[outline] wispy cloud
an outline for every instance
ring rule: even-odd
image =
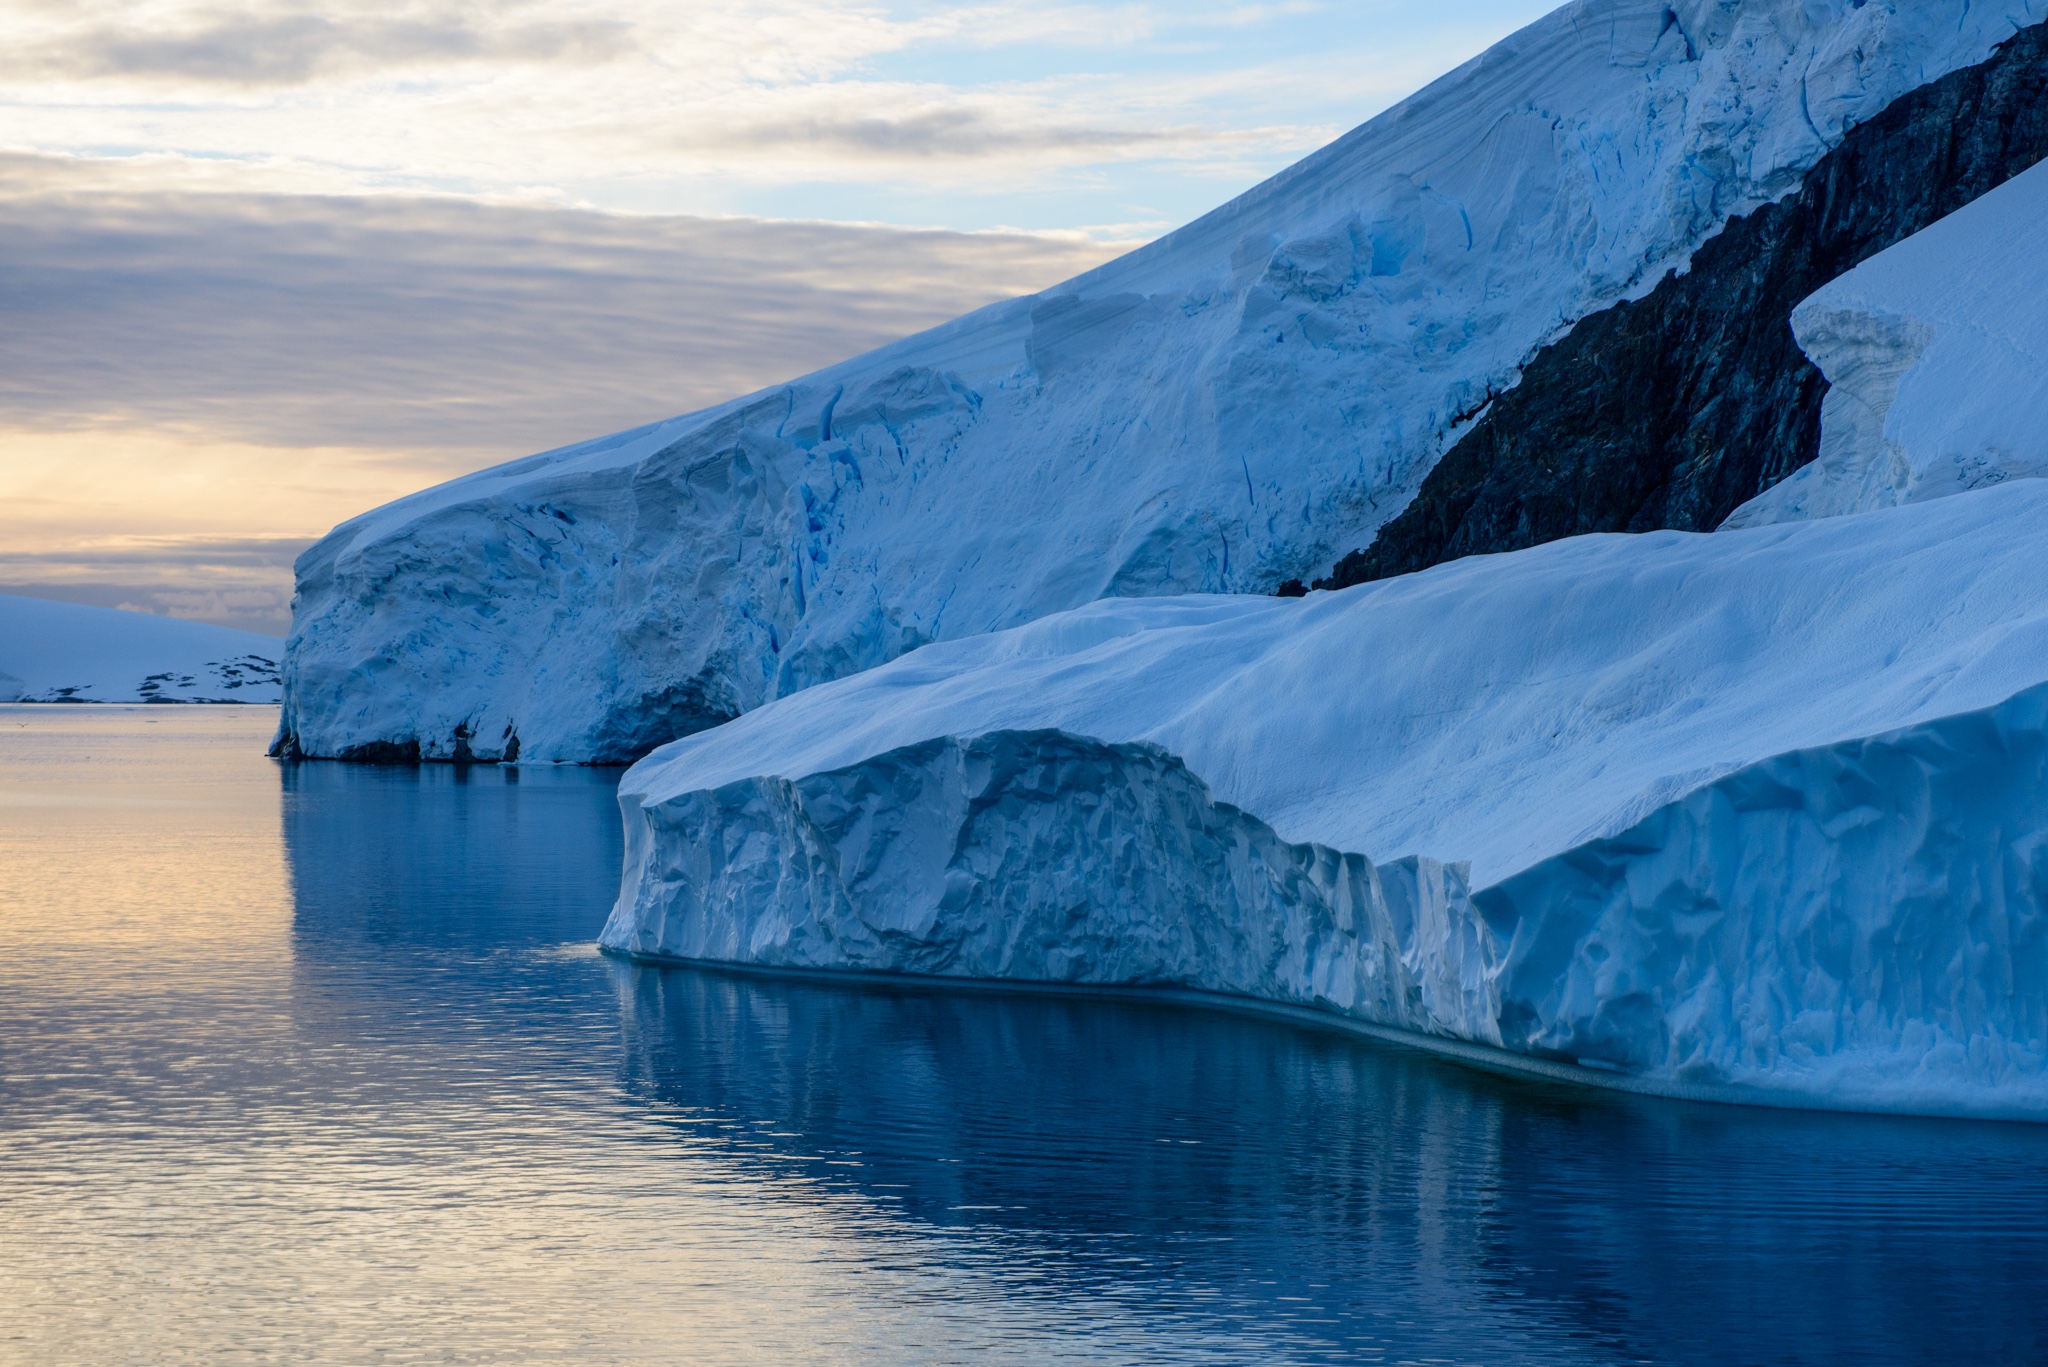
[[[1211,145],[1232,135],[1207,128],[1157,128],[1046,124],[1007,121],[992,111],[959,104],[927,108],[899,108],[887,113],[864,113],[848,110],[810,117],[789,117],[715,131],[713,137],[730,144],[768,148],[801,148],[882,159],[979,158],[995,155],[1151,150],[1171,145]]]
[[[430,13],[407,19],[385,19],[287,11],[274,13],[206,14],[174,26],[96,24],[66,32],[48,42],[16,51],[8,65],[18,71],[80,79],[122,77],[247,86],[286,86],[374,71],[480,63],[590,64],[624,57],[633,50],[631,25],[617,20],[481,23],[466,13]]]
[[[194,536],[190,537],[88,537],[67,548],[39,554],[0,550],[0,593],[42,597],[209,622],[282,635],[290,625],[291,564],[311,541],[305,537]]]
[[[754,0],[718,6],[655,0],[93,0],[0,0],[0,87],[12,146],[49,153],[157,150],[238,163],[252,189],[314,176],[349,190],[415,189],[575,202],[620,209],[908,219],[971,227],[1185,219],[1214,201],[1219,178],[1244,188],[1545,8],[1548,0],[1473,0],[1452,8],[1405,0],[1265,4],[903,0],[890,6],[822,0]]]
[[[302,446],[535,448],[705,405],[865,349],[992,300],[1043,287],[1102,260],[1111,249],[1075,235],[961,234],[846,225],[603,214],[427,199],[199,194],[111,180],[100,164],[0,156],[0,423],[54,427],[118,422],[158,426],[196,425],[233,440]]]

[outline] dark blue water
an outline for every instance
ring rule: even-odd
[[[619,964],[589,948],[615,887],[618,831],[607,772],[281,767],[259,756],[272,716],[251,709],[0,709],[0,1358],[10,1362],[1349,1363],[2024,1363],[2048,1360],[2048,1128],[1719,1109],[1509,1081],[1337,1034],[1159,1005],[778,980]]]

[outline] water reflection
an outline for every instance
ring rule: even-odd
[[[622,769],[481,766],[369,767],[325,763],[278,765],[296,936],[302,953],[318,942],[499,950],[593,939],[616,893],[621,837],[614,792]]]
[[[797,1163],[825,1188],[851,1188],[935,1228],[975,1227],[1042,1272],[1040,1293],[1136,1286],[1154,1312],[1185,1328],[1219,1317],[1301,1329],[1290,1350],[1374,1342],[1397,1354],[1465,1359],[1695,1362],[2032,1360],[2043,1343],[2048,1150],[2033,1129],[1685,1106],[1497,1080],[1335,1035],[1141,1005],[850,988],[648,969],[626,971],[630,1086],[696,1120],[714,1116],[747,1126],[747,1146]]]
[[[2048,1313],[2048,1128],[1806,1115],[1682,1105],[1500,1080],[1335,1034],[1155,1005],[747,977],[615,963],[590,949],[615,887],[618,833],[609,772],[581,770],[372,770],[263,761],[269,718],[43,710],[0,732],[0,1306],[0,1361],[1063,1362],[1905,1363],[2042,1361]]]

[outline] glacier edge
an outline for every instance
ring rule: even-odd
[[[997,731],[906,746],[829,773],[749,779],[651,802],[622,788],[628,843],[620,898],[601,938],[605,949],[637,957],[1042,984],[1184,989],[1300,1009],[1441,1044],[1445,1049],[1637,1091],[1834,1108],[2048,1119],[2048,685],[1987,708],[1754,762],[1676,798],[1620,834],[1567,849],[1484,888],[1468,889],[1465,865],[1415,857],[1380,862],[1313,843],[1289,844],[1255,815],[1216,800],[1204,781],[1156,744],[1112,744],[1060,731]]]

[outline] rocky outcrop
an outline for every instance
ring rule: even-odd
[[[1588,317],[1529,362],[1515,387],[1500,395],[1424,480],[1414,501],[1316,586],[1336,588],[1407,573],[1463,556],[1513,550],[1588,532],[1706,530],[1819,455],[1826,379],[1800,348],[1790,319],[1802,301],[1864,261],[1942,219],[2048,156],[2048,25],[2016,33],[1990,60],[1914,91],[1854,130],[1810,172],[1796,194],[1732,221],[1694,254],[1689,271],[1666,280],[1647,296]]]

